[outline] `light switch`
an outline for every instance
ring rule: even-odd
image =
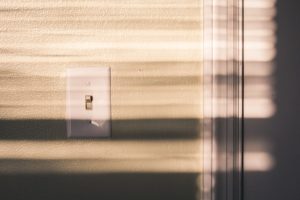
[[[94,68],[69,68],[67,71],[67,104],[66,108],[68,137],[81,137],[85,138],[96,137],[110,137],[111,133],[111,107],[110,96],[110,67],[96,67]]]

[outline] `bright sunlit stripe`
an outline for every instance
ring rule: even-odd
[[[189,0],[164,0],[163,2],[160,0],[132,0],[124,2],[121,2],[117,0],[104,1],[86,0],[67,0],[63,1],[56,0],[46,1],[36,0],[32,1],[16,0],[10,1],[0,2],[0,6],[4,8],[10,9],[14,9],[19,8],[19,9],[26,8],[58,8],[65,7],[69,8],[76,7],[80,8],[85,7],[89,8],[90,7],[94,8],[97,7],[119,7],[123,8],[132,7],[145,7],[149,8],[154,7],[160,7],[164,8],[175,7],[190,6],[194,7],[197,6],[201,7],[201,1]]]
[[[53,172],[58,173],[90,173],[139,172],[161,172],[170,173],[174,172],[187,173],[197,173],[201,172],[201,156],[199,148],[199,142],[191,141],[115,141],[113,142],[105,141],[17,141],[0,141],[0,156],[1,162],[0,169],[0,173],[49,173]],[[22,163],[22,167],[18,166]]]
[[[244,156],[245,160],[244,166],[246,171],[262,172],[269,171],[274,167],[275,163],[274,159],[273,158],[270,153],[264,152],[246,152]]]

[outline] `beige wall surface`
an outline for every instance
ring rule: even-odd
[[[30,143],[20,143],[12,141],[3,143],[0,158],[10,157],[11,148],[22,145],[25,155],[33,155],[27,159],[34,159],[36,152],[45,145],[51,148],[64,152],[68,145],[86,145],[89,141],[78,141],[69,143],[52,141],[52,146],[44,140],[61,139],[66,139],[65,109],[66,87],[66,69],[70,67],[93,67],[110,66],[112,71],[111,83],[112,117],[113,139],[126,139],[125,143],[130,140],[151,138],[156,139],[166,138],[165,142],[155,142],[151,145],[147,143],[144,147],[156,147],[165,153],[167,149],[178,149],[166,157],[184,153],[190,155],[189,159],[198,159],[199,153],[199,120],[201,116],[201,72],[202,48],[201,1],[197,0],[103,0],[99,1],[89,0],[12,0],[0,2],[0,138],[4,141],[8,139],[12,140],[25,139]],[[135,145],[146,155],[152,151],[135,143],[129,143],[134,150]],[[106,145],[102,148],[111,149],[111,155],[117,147]],[[193,171],[198,168],[193,165],[187,164],[188,168]],[[56,159],[47,154],[52,160],[71,156],[67,154]],[[21,153],[14,155],[16,159],[25,156]],[[38,141],[30,142],[30,140],[43,139]],[[177,139],[168,143],[168,139]],[[0,169],[9,169],[2,165]],[[190,146],[186,149],[183,144]],[[32,150],[31,145],[36,145]]]
[[[65,69],[71,67],[93,67],[110,66],[112,70],[112,120],[117,121],[146,119],[152,121],[159,119],[190,119],[199,118],[201,113],[200,107],[201,91],[200,81],[201,71],[201,6],[200,1],[190,0],[168,0],[164,1],[142,0],[112,1],[35,1],[14,0],[0,2],[0,57],[0,89],[2,98],[0,100],[0,118],[11,120],[65,120],[65,102],[66,84]],[[119,124],[115,124],[115,133],[119,132]]]

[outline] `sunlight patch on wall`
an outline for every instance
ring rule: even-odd
[[[202,26],[201,1],[192,0],[158,1],[130,0],[125,3],[117,1],[94,1],[90,0],[72,1],[28,1],[14,0],[6,2],[0,2],[0,6],[3,10],[0,14],[0,54],[1,58],[0,67],[0,91],[3,97],[0,101],[0,118],[7,120],[41,120],[45,119],[58,120],[65,120],[65,87],[66,83],[65,70],[70,67],[93,67],[110,66],[112,70],[112,119],[138,119],[143,118],[150,119],[173,118],[177,119],[196,118],[201,118],[201,106],[199,100],[201,96],[202,50]]]

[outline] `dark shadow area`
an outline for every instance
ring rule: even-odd
[[[299,145],[300,139],[299,128],[300,98],[299,86],[300,68],[300,58],[299,54],[300,46],[299,38],[300,34],[300,28],[299,23],[300,13],[299,11],[300,1],[296,0],[278,0],[276,8],[277,12],[276,22],[277,28],[277,43],[276,70],[274,74],[275,86],[275,99],[277,110],[276,114],[272,118],[254,121],[248,120],[245,121],[245,150],[251,150],[251,141],[255,140],[264,141],[272,145],[272,154],[276,162],[273,169],[264,173],[254,172],[245,172],[245,200],[263,200],[270,199],[274,200],[291,199],[299,199],[300,195],[299,184],[300,186],[300,175],[299,170],[300,166],[300,162],[299,158],[300,154]]]
[[[0,175],[0,189],[1,199],[28,200],[37,200],[69,199],[71,200],[84,199],[93,200],[91,199],[104,200],[154,200],[158,199],[171,200],[196,200],[197,190],[197,174],[162,174],[152,173],[146,174],[142,173],[140,174],[136,173],[132,174],[117,173],[113,174],[81,174],[71,174],[59,175],[55,174],[37,175],[39,174],[31,175]]]
[[[112,120],[112,139],[120,139],[124,140],[129,139],[192,139],[200,137],[200,123],[199,119],[134,119],[130,120]],[[0,120],[0,139],[25,140],[56,140],[67,139],[66,120]]]

